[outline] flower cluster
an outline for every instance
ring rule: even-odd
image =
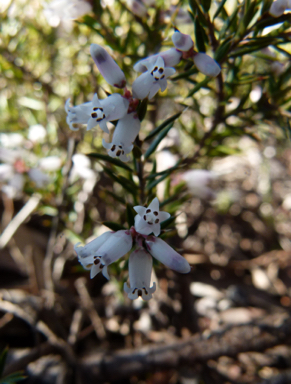
[[[113,59],[104,48],[96,44],[92,44],[90,51],[92,57],[101,74],[108,83],[112,86],[124,90],[123,96],[119,93],[113,93],[106,98],[101,100],[95,94],[92,100],[81,105],[73,106],[70,103],[70,99],[67,100],[65,107],[67,114],[67,122],[71,130],[77,130],[75,124],[87,124],[87,130],[91,130],[95,126],[99,125],[104,132],[109,133],[107,125],[108,122],[118,121],[112,137],[112,142],[108,143],[103,139],[103,146],[107,149],[108,155],[114,158],[116,157],[123,161],[129,161],[129,154],[133,148],[134,142],[140,130],[141,125],[136,112],[139,101],[146,98],[151,99],[156,95],[159,90],[165,91],[167,87],[167,79],[175,73],[174,67],[183,59],[192,58],[197,68],[202,72],[208,76],[217,76],[220,72],[220,68],[216,61],[204,53],[198,53],[193,50],[194,44],[190,36],[177,31],[172,35],[172,40],[175,47],[143,59],[134,65],[134,70],[142,74],[135,79],[132,85],[132,93],[126,87],[126,79],[124,73]]]
[[[84,246],[76,245],[75,250],[78,256],[79,261],[85,269],[90,270],[90,277],[92,278],[102,271],[104,276],[109,280],[108,270],[108,266],[126,254],[133,248],[134,248],[129,258],[129,285],[124,283],[124,290],[130,299],[134,299],[141,297],[145,300],[149,300],[156,289],[156,284],[151,285],[152,264],[153,264],[152,256],[168,267],[180,273],[188,273],[190,270],[190,265],[184,258],[159,237],[161,230],[161,223],[170,217],[170,214],[159,210],[159,201],[155,197],[148,207],[139,206],[135,206],[134,209],[137,213],[134,226],[128,230],[121,230],[114,232],[108,231]]]

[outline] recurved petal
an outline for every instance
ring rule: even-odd
[[[142,206],[134,206],[133,209],[141,216],[143,216],[145,214],[146,210],[146,208]]]
[[[126,84],[125,76],[123,72],[112,58],[107,52],[106,50],[99,45],[95,44],[91,44],[90,51],[92,57],[97,67],[101,74],[107,82],[113,86],[120,88],[124,88]]]
[[[111,121],[118,120],[124,117],[127,113],[129,105],[129,101],[120,95],[120,94],[115,93],[102,100],[102,106],[107,108],[109,107],[113,107],[109,112],[108,121]],[[106,113],[107,115],[107,110]]]
[[[171,217],[170,213],[164,211],[160,211],[162,212],[159,212],[159,216],[160,222],[162,222],[166,220]]]
[[[186,273],[190,272],[191,268],[189,264],[185,258],[184,258],[165,242],[161,239],[156,237],[151,237],[153,239],[145,241],[147,245],[149,253],[158,260],[168,267],[178,272],[182,273]]]

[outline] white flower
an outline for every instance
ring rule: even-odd
[[[52,27],[57,27],[61,21],[66,20],[73,20],[78,18],[92,11],[92,6],[89,2],[81,0],[54,0],[47,4],[44,8],[44,12],[43,10],[44,15],[48,22]]]
[[[212,199],[216,198],[215,192],[208,186],[210,182],[216,178],[216,174],[213,172],[205,170],[193,169],[195,170],[190,170],[186,172],[181,175],[182,178],[186,183],[189,190],[193,195],[203,199]]]
[[[110,264],[116,261],[127,253],[132,247],[132,238],[129,230],[120,230],[116,232],[106,232],[83,247],[77,244],[74,248],[78,256],[78,259],[85,269],[90,269],[90,277],[93,278],[101,271],[106,278],[109,279],[107,268]]]
[[[191,269],[190,265],[185,258],[178,253],[164,241],[157,237],[151,236],[149,239],[145,240],[148,252],[154,257],[169,268],[174,270],[180,273],[189,273]]]
[[[40,124],[36,124],[29,127],[28,134],[28,139],[34,143],[43,143],[47,134],[47,132],[45,128]]]
[[[196,53],[193,58],[194,63],[200,72],[201,72],[207,76],[214,77],[218,76],[218,75],[221,71],[221,69],[219,65],[216,61],[206,54],[204,53]]]
[[[278,17],[284,14],[284,13],[287,9],[291,9],[291,0],[276,0],[278,1],[274,1],[271,6],[269,12],[270,15],[274,17]]]
[[[150,287],[152,268],[153,260],[152,262],[152,257],[145,249],[141,247],[132,252],[129,258],[129,275],[130,287],[128,287],[127,283],[124,283],[124,290],[128,295],[129,299],[133,300],[139,298],[137,297],[142,297],[142,299],[147,301],[151,299],[153,294],[156,290],[156,282],[153,283],[152,287]]]
[[[129,258],[129,279],[130,285],[124,284],[124,289],[130,299],[135,299],[140,296],[145,300],[149,300],[157,288],[154,282],[151,288],[152,256],[170,268],[181,273],[188,273],[191,269],[189,264],[186,259],[179,254],[166,243],[162,240],[154,236],[148,236],[152,231],[156,235],[160,235],[160,223],[168,218],[171,214],[164,212],[159,212],[159,202],[156,197],[147,208],[140,206],[133,207],[139,213],[135,219],[136,223],[130,230],[120,230],[116,232],[109,231],[104,233],[84,246],[79,246],[80,242],[74,246],[79,261],[85,269],[90,270],[90,277],[93,278],[101,271],[106,278],[109,279],[107,268],[110,264],[116,261],[130,251],[134,243],[138,246],[131,254]],[[139,217],[141,213],[143,217]]]
[[[124,88],[126,84],[126,80],[123,72],[112,58],[107,52],[106,50],[99,45],[95,44],[91,44],[90,51],[92,57],[101,74],[104,78],[109,84],[118,88]]]
[[[135,217],[135,230],[139,233],[144,235],[148,235],[152,233],[156,236],[160,235],[161,227],[160,223],[164,221],[170,217],[169,213],[163,211],[159,212],[159,201],[157,197],[152,200],[152,201],[148,207],[138,206],[133,207],[136,212],[138,213]]]
[[[43,188],[48,184],[51,182],[51,178],[40,170],[39,168],[30,168],[32,169],[28,170],[28,175],[33,182],[35,182],[36,186],[39,188]]]
[[[178,31],[174,31],[176,32],[172,35],[172,40],[177,50],[188,52],[194,45],[193,41],[190,36],[191,35],[184,34]]]
[[[113,134],[112,141],[111,143],[107,143],[103,138],[102,142],[103,146],[107,149],[108,155],[114,158],[117,157],[121,160],[125,162],[129,160],[128,153],[130,153],[133,147],[133,143],[135,139],[139,132],[141,124],[137,114],[134,112],[127,115],[119,120]]]
[[[148,70],[141,75],[133,82],[132,89],[132,93],[134,97],[139,99],[143,99],[147,97],[150,99],[154,97],[157,92],[161,89],[162,93],[167,87],[167,78],[175,73],[175,69],[171,68],[165,67],[163,57],[159,56],[154,62],[152,60],[143,64]]]
[[[164,61],[164,65],[167,67],[172,67],[178,64],[181,60],[182,56],[182,52],[181,52],[174,48],[170,49],[148,57],[137,62],[133,67],[136,72],[146,72],[148,69],[148,65],[154,63],[158,58],[160,56],[162,57]]]
[[[78,130],[78,128],[73,127],[73,124],[87,124],[87,130],[90,130],[98,124],[104,132],[109,133],[107,126],[107,122],[117,120],[123,117],[127,112],[129,104],[129,101],[120,95],[115,93],[100,101],[96,93],[91,101],[77,106],[70,106],[70,99],[66,100],[65,109],[68,115],[66,120],[69,125],[71,130]]]

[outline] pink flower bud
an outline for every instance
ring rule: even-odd
[[[181,51],[189,51],[193,46],[194,45],[193,41],[190,36],[182,33],[178,31],[176,31],[172,36],[172,40],[176,48]]]

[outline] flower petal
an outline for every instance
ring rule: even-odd
[[[186,259],[179,254],[165,242],[161,238],[154,237],[150,240],[145,241],[147,245],[149,253],[158,260],[168,267],[178,272],[182,273],[186,273],[190,272],[191,268],[189,264]]]
[[[141,216],[143,216],[145,214],[146,210],[146,208],[142,206],[134,206],[133,209]]]

